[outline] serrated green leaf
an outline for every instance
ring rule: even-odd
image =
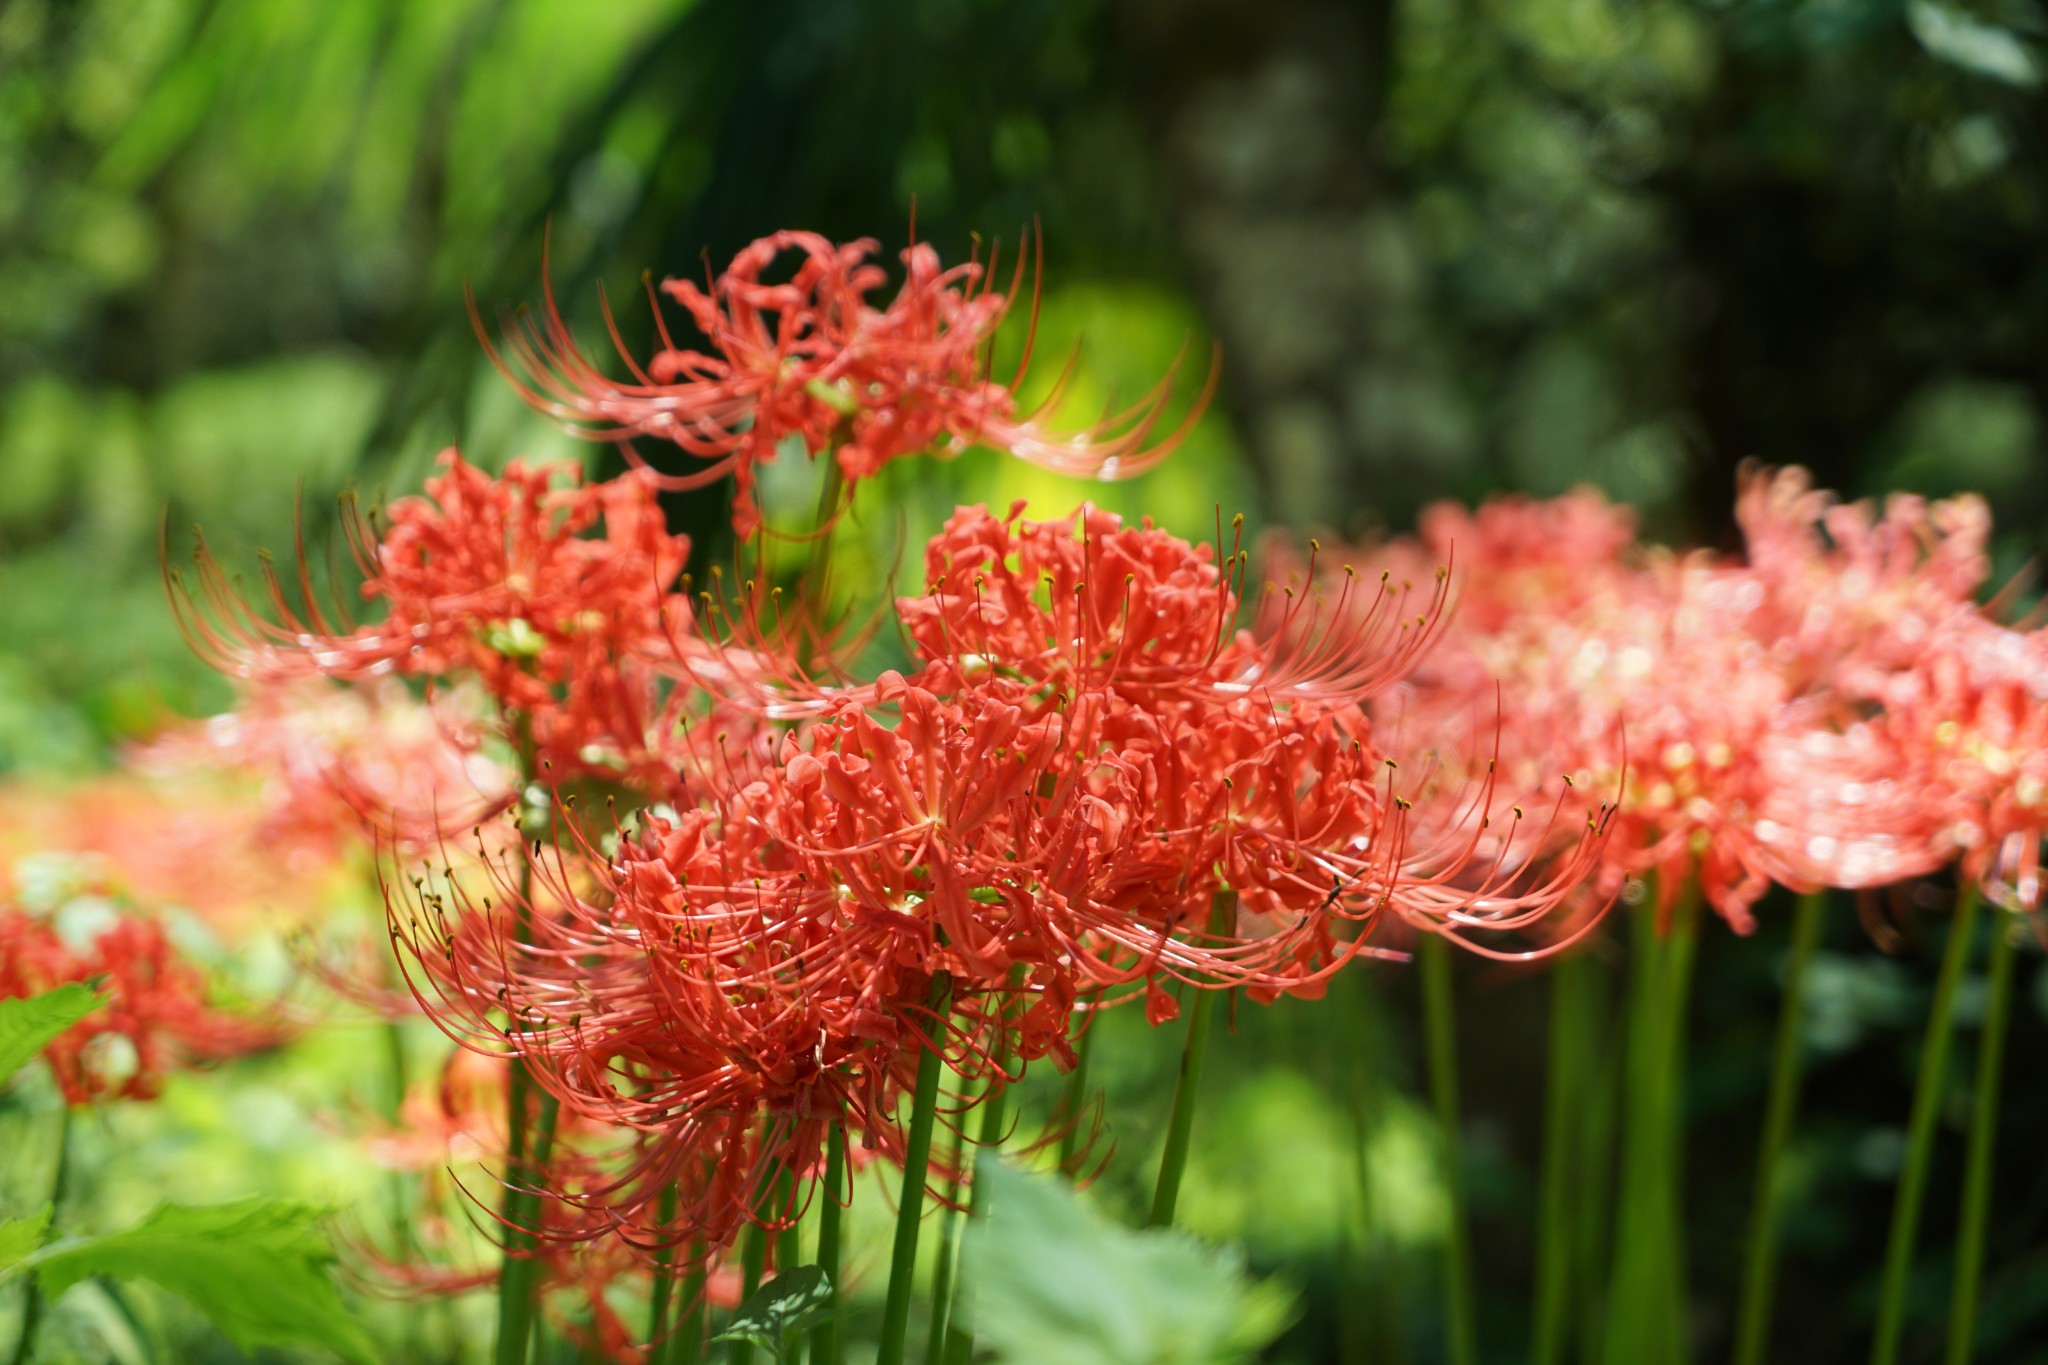
[[[327,1270],[333,1255],[318,1225],[324,1210],[297,1202],[253,1199],[217,1206],[162,1206],[134,1228],[103,1236],[65,1239],[28,1258],[52,1299],[76,1282],[95,1275],[147,1280],[184,1298],[240,1346],[309,1345],[324,1347],[352,1361],[374,1365],[378,1357],[363,1330],[351,1317]]]
[[[822,1321],[832,1302],[832,1281],[821,1266],[807,1264],[782,1272],[758,1290],[736,1309],[726,1329],[712,1340],[741,1340],[753,1342],[781,1360],[783,1344],[789,1335],[802,1332]]]
[[[0,1280],[6,1279],[14,1269],[41,1245],[47,1232],[51,1211],[46,1205],[42,1210],[28,1218],[11,1220],[0,1224]]]
[[[1239,1255],[1171,1231],[1137,1232],[1108,1222],[1061,1179],[1028,1174],[987,1154],[977,1163],[975,1179],[983,1184],[990,1215],[969,1226],[962,1270],[975,1334],[1009,1362],[1061,1361],[1065,1365],[1218,1365],[1248,1359],[1285,1329],[1293,1311],[1293,1293],[1273,1283],[1249,1280]]]
[[[93,988],[76,981],[32,997],[0,999],[0,1083],[5,1081],[39,1054],[56,1037],[105,1003]]]

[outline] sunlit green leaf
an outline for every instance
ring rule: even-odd
[[[6,1079],[38,1055],[53,1040],[104,1003],[93,989],[81,983],[69,983],[54,990],[32,997],[0,1000],[0,1082]]]
[[[1928,0],[1914,0],[1907,8],[1908,23],[1916,39],[1929,53],[1956,66],[2012,85],[2033,86],[2039,82],[2040,70],[2024,44],[2009,30],[1986,22],[1952,6]]]
[[[0,1279],[6,1278],[11,1269],[28,1257],[42,1242],[49,1224],[50,1210],[47,1206],[33,1216],[0,1223]]]
[[[1273,1283],[1249,1280],[1239,1255],[1170,1231],[1136,1232],[1108,1222],[1059,1178],[1031,1175],[987,1155],[975,1167],[989,1205],[989,1217],[969,1226],[963,1271],[973,1330],[1006,1361],[1098,1365],[1211,1365],[1248,1359],[1284,1329],[1293,1312],[1293,1294]]]
[[[79,1281],[97,1275],[148,1280],[186,1299],[227,1336],[246,1349],[268,1344],[321,1346],[351,1360],[371,1365],[379,1359],[367,1336],[351,1316],[327,1270],[333,1255],[318,1225],[324,1210],[297,1202],[254,1199],[216,1206],[163,1206],[134,1228],[103,1236],[64,1239],[28,1259],[52,1298]]]
[[[819,1265],[805,1265],[780,1273],[746,1300],[736,1309],[727,1329],[713,1340],[747,1340],[767,1350],[780,1360],[783,1343],[790,1334],[799,1333],[818,1323],[826,1314],[832,1302],[831,1279]]]

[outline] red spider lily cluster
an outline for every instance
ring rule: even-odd
[[[1512,803],[1489,774],[1450,788],[1388,738],[1367,702],[1424,658],[1441,627],[1449,579],[1432,566],[1419,591],[1383,578],[1244,600],[1249,556],[1236,542],[1196,545],[1091,508],[1051,521],[962,507],[924,550],[922,590],[893,604],[910,662],[871,679],[792,601],[759,582],[693,603],[680,579],[689,546],[665,531],[655,495],[675,482],[637,465],[607,482],[518,464],[492,479],[450,452],[424,498],[403,500],[355,540],[376,621],[348,626],[279,582],[254,606],[208,560],[178,602],[190,634],[211,659],[259,692],[319,675],[366,688],[405,678],[438,697],[466,687],[488,699],[488,722],[451,739],[519,776],[476,803],[436,799],[375,822],[476,851],[394,876],[390,930],[420,1003],[456,1039],[534,1079],[564,1115],[547,1172],[546,1239],[713,1258],[747,1225],[787,1226],[813,1198],[833,1128],[881,1158],[903,1158],[905,1102],[924,1057],[943,1054],[964,1109],[1043,1060],[1070,1067],[1075,1034],[1098,1009],[1137,999],[1161,1023],[1184,989],[1313,995],[1389,922],[1510,951],[1593,867],[1606,836],[1601,804],[1555,781]],[[1165,453],[1178,432],[1147,448],[1160,401],[1064,441],[1047,437],[984,372],[986,342],[1010,301],[916,246],[896,301],[875,310],[872,248],[784,233],[754,245],[707,289],[669,284],[717,354],[665,346],[632,386],[612,384],[583,362],[553,309],[507,360],[550,413],[671,441],[708,464],[681,483],[734,474],[737,525],[751,527],[750,470],[795,440],[851,483],[908,452],[975,440],[1078,472],[1128,473]],[[788,283],[763,283],[769,265],[793,249],[801,262]]]
[[[155,1099],[171,1073],[276,1046],[296,1030],[279,1008],[221,1005],[201,941],[238,940],[268,911],[321,900],[338,866],[330,832],[314,838],[272,830],[249,803],[246,785],[216,764],[165,773],[131,771],[74,784],[9,783],[0,794],[0,1000],[33,998],[73,982],[91,983],[105,1003],[42,1050],[68,1105]],[[182,917],[190,937],[170,932],[174,917]]]
[[[103,1099],[153,1099],[160,1093],[167,1073],[178,1068],[238,1056],[277,1044],[286,1034],[278,1023],[214,1006],[203,973],[174,948],[161,922],[141,915],[110,912],[76,927],[18,908],[0,909],[0,1000],[34,997],[74,982],[92,982],[106,999],[101,1007],[50,1042],[43,1051],[67,1104],[80,1107]]]
[[[1578,782],[1617,783],[1622,793],[1597,886],[1654,871],[1665,904],[1694,882],[1732,926],[1747,931],[1756,899],[1773,883],[1802,890],[1885,886],[1962,859],[1965,870],[2017,905],[2036,906],[2048,731],[2048,635],[2009,627],[1976,601],[1988,575],[1988,511],[1974,496],[1937,503],[1896,495],[1882,508],[1836,502],[1795,469],[1746,475],[1736,509],[1748,546],[1740,559],[1638,548],[1630,514],[1585,491],[1546,503],[1507,498],[1473,512],[1445,505],[1426,514],[1420,539],[1383,548],[1396,563],[1418,564],[1455,549],[1468,570],[1453,626],[1410,678],[1373,704],[1381,725],[1434,749],[1449,774],[1490,771],[1508,794],[1533,789],[1561,767]]]

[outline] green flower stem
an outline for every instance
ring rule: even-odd
[[[385,1101],[385,1117],[395,1125],[403,1125],[403,1107],[409,1080],[403,1023],[400,1019],[389,1018],[382,1020],[380,1030],[384,1047],[386,1092]],[[394,1244],[402,1253],[409,1249],[411,1240],[409,1215],[413,1184],[404,1172],[394,1171],[389,1174],[388,1182],[392,1205],[391,1214]]]
[[[740,1303],[744,1304],[752,1298],[761,1285],[767,1256],[768,1232],[756,1222],[748,1224],[742,1235]],[[756,1349],[751,1341],[737,1339],[729,1342],[728,1359],[731,1365],[750,1365]],[[777,1177],[770,1177],[765,1183],[756,1204],[758,1214],[771,1197]]]
[[[1058,1164],[1060,1170],[1072,1175],[1079,1150],[1081,1115],[1086,1107],[1089,1066],[1097,1020],[1092,1011],[1088,1014],[1088,1025],[1079,1038],[1076,1050],[1076,1064],[1066,1081],[1056,1113],[1059,1125]]]
[[[1540,1231],[1531,1365],[1558,1365],[1563,1358],[1570,1315],[1576,1202],[1573,1175],[1574,1159],[1585,1126],[1588,1083],[1591,1078],[1593,1023],[1588,1010],[1590,977],[1594,967],[1581,950],[1568,950],[1551,971],[1549,1054],[1539,1221]]]
[[[507,1255],[512,1259],[501,1269],[499,1358],[508,1365],[524,1365],[536,1330],[535,1299],[540,1264],[533,1252],[538,1247],[545,1194],[538,1186],[548,1168],[559,1115],[559,1102],[552,1094],[542,1093],[538,1119],[531,1132],[531,1153],[518,1159],[515,1168],[522,1172],[519,1185],[508,1192],[507,1215],[512,1225],[507,1229]],[[504,1310],[508,1302],[517,1309],[508,1332]],[[507,1356],[507,1347],[515,1343],[518,1356]],[[515,1062],[515,1079],[524,1066]],[[508,1166],[515,1164],[508,1155]]]
[[[1665,945],[1656,929],[1654,907],[1647,903],[1636,911],[1626,1008],[1627,1051],[1622,1092],[1624,1110],[1609,1317],[1603,1359],[1625,1365],[1650,1361],[1646,1341],[1647,1319],[1659,1309],[1652,1299],[1656,1286],[1651,1239],[1646,1223],[1652,1211],[1654,1133],[1661,1104],[1658,1095],[1657,1043]]]
[[[930,1162],[930,1153],[950,997],[950,978],[943,973],[933,977],[929,1002],[932,1038],[920,1059],[912,1104],[912,1117],[905,1150],[904,1172],[876,1365],[903,1365],[907,1343],[909,1313],[915,1275],[921,1215]]]
[[[929,1327],[924,1359],[927,1365],[937,1365],[941,1361],[948,1330],[957,1278],[958,1252],[962,1215],[959,1205],[963,1184],[961,1171],[965,1145],[964,1118],[961,1125],[953,1130],[948,1149],[949,1176],[946,1207],[941,1210],[940,1238],[930,1299]]]
[[[526,1365],[532,1311],[531,1292],[526,1271],[533,1261],[530,1252],[536,1244],[526,1212],[527,1188],[536,1175],[527,1158],[526,1115],[532,1084],[523,1060],[512,1059],[508,1089],[511,1115],[507,1153],[507,1183],[502,1212],[505,1240],[499,1280],[499,1307],[496,1365]]]
[[[1624,1040],[1614,1036],[1606,974],[1589,962],[1587,1012],[1589,1033],[1597,1041],[1589,1061],[1584,1124],[1575,1166],[1578,1196],[1574,1201],[1573,1296],[1579,1361],[1597,1365],[1608,1328],[1607,1294],[1614,1225],[1614,1172],[1618,1128],[1621,1123],[1623,1082],[1628,1055]]]
[[[1452,1365],[1474,1365],[1477,1355],[1473,1290],[1462,1167],[1460,1100],[1457,1069],[1451,945],[1436,934],[1426,934],[1418,944],[1425,1009],[1425,1026],[1430,1084],[1438,1122],[1444,1185],[1448,1204],[1445,1249],[1445,1317],[1448,1359]]]
[[[699,1365],[703,1354],[708,1249],[700,1245],[693,1247],[691,1262],[693,1268],[685,1277],[681,1293],[682,1315],[670,1340],[661,1347],[661,1355],[652,1365]]]
[[[1179,1191],[1190,1149],[1194,1110],[1208,1044],[1209,1024],[1216,991],[1199,985],[1194,988],[1182,1058],[1174,1092],[1166,1140],[1147,1226],[1168,1228],[1174,1221]],[[1220,891],[1212,901],[1208,932],[1219,939],[1235,931],[1237,900],[1235,891]]]
[[[785,1164],[776,1179],[775,1197],[780,1216],[789,1219],[789,1223],[776,1234],[774,1259],[775,1273],[779,1276],[802,1264],[801,1230],[795,1216],[798,1205],[795,1173]],[[785,1336],[781,1365],[802,1365],[802,1344],[798,1338]]]
[[[993,1092],[982,1102],[980,1127],[976,1139],[977,1154],[996,1151],[1002,1140],[1006,1109],[1006,1090],[999,1079]],[[973,1353],[974,1336],[964,1303],[956,1296],[946,1335],[944,1365],[968,1365]],[[975,1182],[970,1188],[969,1219],[985,1218],[987,1214],[985,1186]]]
[[[1147,1225],[1151,1227],[1171,1227],[1175,1216],[1179,1191],[1191,1145],[1191,1132],[1195,1101],[1205,1061],[1215,991],[1197,987],[1189,1011],[1189,1021],[1173,1099],[1166,1141]]]
[[[820,457],[825,467],[812,528],[812,534],[803,577],[805,588],[814,590],[820,608],[824,607],[832,542],[836,532],[837,518],[844,500],[845,480],[837,455],[840,442],[834,439]]]
[[[536,1222],[529,1204],[538,1208],[538,1197],[532,1193],[542,1176],[544,1158],[529,1159],[528,1113],[534,1084],[523,1055],[511,1057],[507,1094],[506,1188],[502,1205],[505,1239],[500,1274],[495,1365],[527,1365],[534,1312],[533,1287],[536,1276],[534,1258]],[[522,806],[538,767],[531,717],[522,712],[512,717],[519,762],[519,796]],[[515,943],[524,947],[532,938],[531,867],[522,854],[514,929]],[[518,1028],[519,1020],[507,1019],[508,1036]]]
[[[1737,1336],[1736,1365],[1762,1365],[1765,1358],[1776,1273],[1779,1212],[1785,1193],[1784,1151],[1797,1106],[1801,1076],[1800,1033],[1807,971],[1823,932],[1825,892],[1800,895],[1795,912],[1790,949],[1785,964],[1775,1050],[1757,1167]]]
[[[655,1365],[667,1354],[666,1337],[674,1285],[673,1263],[674,1247],[662,1244],[654,1251],[654,1269],[650,1291],[649,1325],[647,1338]],[[675,1218],[677,1209],[676,1186],[672,1183],[663,1189],[657,1204],[657,1218],[664,1236]]]
[[[830,1296],[823,1319],[813,1331],[812,1365],[842,1365],[839,1309],[843,1292],[841,1285],[842,1267],[841,1244],[843,1209],[840,1199],[846,1180],[846,1140],[843,1122],[835,1120],[828,1129],[826,1171],[821,1193],[818,1244],[818,1263],[828,1278]]]
[[[56,1151],[49,1198],[49,1219],[41,1236],[45,1245],[55,1240],[70,1173],[71,1106],[60,1097],[56,1136]],[[11,1365],[26,1365],[32,1357],[39,1332],[45,1302],[37,1275],[31,1271],[25,1278],[22,1321]]]
[[[1635,1365],[1675,1365],[1684,1358],[1685,1276],[1681,1204],[1683,1127],[1681,1079],[1683,1065],[1686,1010],[1697,935],[1697,893],[1689,887],[1670,916],[1668,930],[1661,929],[1654,891],[1638,913],[1628,1007],[1628,1045],[1621,1183],[1605,1359]]]
[[[2004,1043],[2010,1006],[2016,942],[2020,927],[2001,914],[1995,916],[1988,968],[1988,999],[1979,1042],[1976,1080],[1946,1357],[1947,1365],[1966,1365],[1971,1358],[1989,1211]]]
[[[1876,1365],[1895,1365],[1903,1324],[1907,1284],[1944,1081],[1946,1062],[1953,1029],[1955,991],[1970,951],[1979,899],[1975,883],[1965,882],[1958,897],[1926,1029],[1909,1124],[1908,1144],[1896,1191],[1871,1361]]]
[[[1696,887],[1680,898],[1668,927],[1670,942],[1662,1017],[1662,1104],[1657,1160],[1657,1229],[1659,1244],[1658,1265],[1663,1277],[1659,1292],[1664,1308],[1657,1345],[1665,1359],[1676,1363],[1686,1360],[1685,1328],[1688,1316],[1686,1222],[1683,1204],[1686,1120],[1684,1087],[1688,1036],[1689,1000],[1698,947],[1699,905]]]
[[[976,1161],[982,1154],[995,1152],[1003,1140],[1007,1092],[1003,1071],[1008,1061],[1006,1051],[998,1046],[991,1059],[992,1073],[980,1105],[980,1122],[975,1141]],[[956,1281],[942,1352],[928,1356],[928,1365],[969,1365],[973,1352],[974,1337],[967,1303]],[[971,1180],[967,1215],[969,1219],[987,1217],[985,1184]],[[1018,996],[1025,979],[1026,971],[1021,965],[1012,967],[1009,978],[1010,997],[1006,1009],[1019,1007]]]

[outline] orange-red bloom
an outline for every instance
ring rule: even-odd
[[[244,601],[213,561],[202,553],[196,596],[172,593],[189,637],[222,671],[257,683],[273,683],[316,675],[359,681],[390,675],[434,681],[474,678],[519,730],[505,738],[562,781],[581,775],[660,782],[671,765],[663,747],[674,729],[658,662],[691,621],[687,602],[674,588],[688,554],[688,538],[668,533],[650,479],[637,473],[589,485],[572,465],[531,467],[516,461],[495,479],[448,451],[425,496],[400,499],[387,510],[388,526],[379,537],[355,527],[365,598],[385,603],[383,620],[349,629],[329,622],[308,590],[298,610],[275,579],[264,612]]]
[[[157,920],[118,912],[106,923],[84,923],[68,935],[46,918],[17,909],[0,909],[0,999],[36,996],[71,982],[97,981],[107,1003],[52,1041],[43,1052],[68,1103],[81,1106],[106,1097],[149,1099],[159,1094],[166,1074],[176,1068],[235,1056],[276,1044],[285,1034],[278,1024],[213,1008],[202,973],[177,953]]]
[[[1866,505],[1837,506],[1796,470],[1747,475],[1738,508],[1750,546],[1745,562],[1633,548],[1629,515],[1585,491],[1548,503],[1504,498],[1472,514],[1444,506],[1425,515],[1423,546],[1397,543],[1385,553],[1405,565],[1455,551],[1471,570],[1445,644],[1377,706],[1381,723],[1442,753],[1450,774],[1488,772],[1510,793],[1527,793],[1556,772],[1621,793],[1606,878],[1656,871],[1666,903],[1693,879],[1736,929],[1751,926],[1750,908],[1769,885],[1871,887],[1929,871],[1953,855],[1955,813],[1940,781],[1888,707],[1912,689],[1941,634],[1978,615],[1971,595],[1984,576],[1982,505],[1894,499],[1880,519]]]
[[[754,471],[793,444],[812,458],[830,451],[849,483],[870,476],[892,459],[919,452],[951,454],[982,443],[1059,472],[1108,479],[1129,477],[1162,460],[1189,430],[1203,402],[1175,429],[1154,440],[1171,390],[1172,373],[1135,404],[1077,432],[1050,432],[1033,412],[1020,412],[1015,395],[1031,346],[1007,384],[988,376],[989,351],[1022,277],[999,293],[978,261],[944,268],[931,246],[917,243],[904,251],[905,281],[887,308],[876,308],[868,297],[886,282],[871,239],[840,246],[814,233],[783,231],[750,244],[707,286],[671,277],[660,289],[688,314],[709,350],[678,345],[655,309],[662,347],[644,367],[627,358],[633,382],[611,380],[583,356],[550,295],[539,319],[518,327],[493,359],[529,403],[589,434],[622,441],[643,437],[669,441],[702,467],[664,480],[669,487],[694,488],[730,475],[735,479],[734,525],[744,537],[760,523],[753,491]],[[796,270],[786,282],[764,279],[787,253],[797,256]]]
[[[610,1181],[571,1194],[595,1215],[643,1228],[659,1193],[681,1187],[686,1234],[715,1249],[760,1214],[757,1193],[777,1169],[814,1179],[829,1124],[843,1121],[869,1149],[901,1152],[897,1114],[924,1054],[937,1045],[977,1094],[1046,1055],[1069,1061],[1070,1014],[1084,992],[1106,1004],[1143,997],[1156,1021],[1172,1013],[1164,984],[1310,993],[1368,943],[1385,915],[1459,937],[1529,925],[1570,889],[1599,834],[1582,829],[1579,850],[1539,875],[1531,855],[1543,839],[1480,793],[1430,841],[1412,838],[1410,805],[1358,699],[1428,634],[1430,616],[1334,641],[1282,610],[1284,630],[1238,632],[1236,584],[1204,550],[1099,513],[1041,524],[964,508],[929,548],[927,592],[898,603],[919,667],[860,686],[791,688],[804,721],[747,766],[720,771],[620,832],[613,853],[579,842],[476,881],[429,887],[393,909],[393,927],[427,1009],[468,1045],[521,1056],[566,1109],[629,1134],[633,1153]],[[763,674],[745,683],[760,713],[792,713]]]

